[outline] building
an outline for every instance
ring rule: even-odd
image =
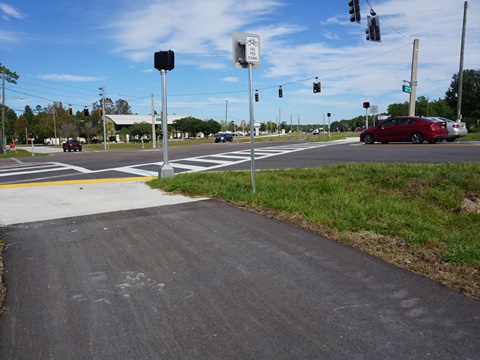
[[[127,127],[127,128],[135,123],[140,123],[145,122],[152,125],[152,115],[123,115],[109,114],[105,114],[105,121],[113,123],[115,129],[115,133],[119,134],[122,128]],[[191,115],[167,115],[167,122],[170,126],[175,121],[189,116]],[[154,118],[156,125],[161,125],[161,114],[156,114]]]

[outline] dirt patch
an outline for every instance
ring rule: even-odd
[[[243,203],[232,203],[235,205],[282,221],[316,233],[320,235],[358,249],[403,269],[411,271],[473,298],[480,299],[480,272],[478,268],[472,265],[459,264],[442,260],[446,249],[438,248],[432,248],[420,249],[401,238],[389,237],[366,231],[356,233],[352,232],[335,232],[322,225],[309,223],[302,215],[297,213],[291,214],[280,212],[270,209],[257,206],[253,206]]]
[[[474,213],[480,215],[480,195],[474,194],[468,194],[463,200],[461,206],[461,211],[469,213]]]

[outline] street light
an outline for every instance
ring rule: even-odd
[[[105,87],[101,87],[98,89],[102,92],[98,95],[102,96],[102,111],[103,129],[104,146],[104,150],[108,149],[107,148],[106,141],[106,133],[105,114],[105,96],[104,98],[105,91]]]

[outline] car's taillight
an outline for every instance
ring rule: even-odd
[[[457,124],[453,124],[453,128],[458,128],[461,127]]]
[[[432,126],[430,127],[435,128],[433,127],[442,128],[446,128],[446,122],[436,122],[430,125]]]

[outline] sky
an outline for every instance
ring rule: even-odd
[[[386,113],[389,104],[409,101],[409,94],[401,91],[405,81],[410,81],[414,40],[419,39],[417,96],[424,96],[432,100],[443,98],[459,68],[464,5],[465,0],[360,0],[361,23],[350,22],[348,0],[204,0],[82,0],[8,0],[0,2],[0,63],[20,76],[17,85],[6,84],[5,103],[20,115],[25,107],[46,106],[55,102],[72,107],[75,112],[101,99],[99,87],[104,87],[106,98],[127,100],[135,114],[151,114],[153,93],[155,110],[160,114],[162,101],[162,79],[159,71],[154,68],[154,52],[172,50],[175,55],[175,68],[166,73],[167,113],[239,123],[249,119],[249,70],[234,67],[232,51],[232,33],[237,32],[259,35],[260,67],[252,71],[252,88],[259,93],[259,102],[254,102],[254,120],[307,124],[321,124],[326,114],[330,112],[332,121],[346,119],[365,114],[363,101],[378,106],[379,113]],[[480,69],[480,0],[469,0],[468,4],[464,64],[464,69]],[[367,16],[372,9],[379,16],[382,42],[366,41]],[[321,81],[322,93],[314,94],[311,87],[314,81]],[[278,86],[283,88],[283,98],[278,97]]]

